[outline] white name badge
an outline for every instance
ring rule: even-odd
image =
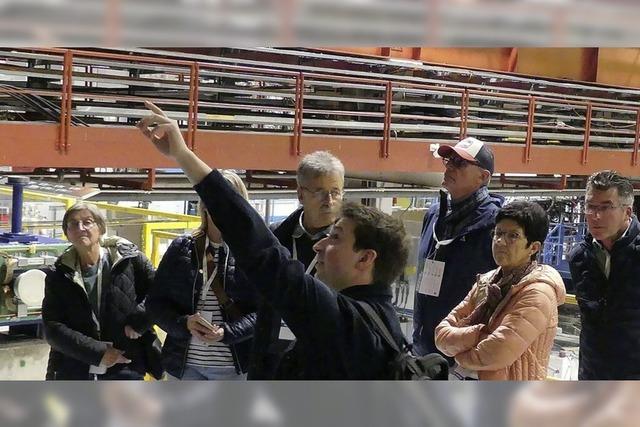
[[[421,278],[419,293],[438,298],[441,287],[445,265],[445,263],[441,261],[431,260],[427,259],[425,262]]]

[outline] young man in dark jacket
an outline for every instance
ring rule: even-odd
[[[154,270],[148,259],[131,243],[119,237],[104,238],[105,228],[104,218],[94,206],[82,202],[70,207],[63,219],[63,231],[73,244],[58,259],[46,278],[42,313],[45,338],[51,347],[46,378],[54,380],[129,379],[142,379],[146,371],[159,378],[163,375],[159,361],[159,348],[154,347],[156,337],[144,306],[145,297],[154,277]]]
[[[316,379],[389,379],[388,365],[394,355],[356,301],[368,303],[381,317],[399,344],[402,339],[402,333],[392,304],[390,284],[404,268],[408,252],[405,233],[401,223],[377,210],[359,205],[348,205],[343,208],[342,215],[329,236],[314,246],[318,254],[317,279],[305,272],[305,267],[298,261],[292,260],[289,251],[281,245],[264,224],[262,219],[228,184],[217,171],[213,171],[187,148],[176,121],[170,119],[158,108],[150,103],[146,104],[153,113],[143,118],[137,125],[162,153],[176,160],[192,183],[221,231],[235,256],[239,266],[256,286],[264,298],[278,310],[297,338],[292,357],[279,367],[277,378]]]
[[[489,194],[487,185],[494,170],[494,157],[488,146],[475,138],[466,138],[454,146],[442,146],[437,150],[446,167],[442,185],[448,192],[441,191],[440,202],[432,205],[424,219],[418,254],[418,270],[414,309],[413,345],[418,355],[439,352],[435,345],[435,328],[466,296],[475,282],[477,274],[488,272],[496,267],[491,250],[492,243],[491,232],[495,225],[495,218],[504,200],[501,196]]]
[[[302,206],[280,223],[272,225],[271,230],[282,245],[288,249],[294,259],[299,260],[306,267],[306,272],[313,275],[316,271],[315,266],[317,259],[313,246],[329,234],[330,229],[338,217],[342,200],[344,183],[344,167],[340,160],[326,151],[318,151],[307,155],[301,160],[298,166],[296,179],[298,200]],[[249,380],[266,380],[273,379],[281,358],[293,344],[293,338],[287,327],[281,327],[281,315],[267,302],[261,305],[256,323],[254,344],[249,373]]]
[[[612,171],[602,171],[591,175],[587,182],[585,202],[585,215],[589,233],[581,243],[572,250],[569,256],[570,271],[576,290],[576,298],[581,312],[581,326],[578,376],[580,380],[625,380],[640,379],[640,287],[638,283],[640,275],[640,225],[633,211],[633,187],[630,181]]]

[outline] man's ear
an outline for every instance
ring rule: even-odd
[[[373,267],[377,258],[377,253],[375,250],[371,249],[365,249],[361,251],[360,257],[358,261],[358,265],[363,267],[364,268],[371,266],[372,269]]]
[[[297,187],[297,195],[299,203],[302,204],[303,200],[302,201],[303,195],[303,191],[304,191],[301,187]]]

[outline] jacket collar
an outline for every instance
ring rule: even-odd
[[[640,233],[640,223],[637,218],[636,215],[632,215],[630,224],[625,233],[613,244],[612,251],[613,251],[620,247],[625,247],[629,245],[637,238]],[[586,234],[584,242],[591,250],[595,244],[601,245],[600,243],[595,241],[594,237],[589,233]]]
[[[101,241],[101,247],[107,251],[112,268],[124,259],[132,257],[136,255],[137,249],[135,245],[126,239],[116,236],[111,236],[109,237],[104,237]],[[56,267],[61,267],[74,272],[78,270],[78,252],[72,244],[62,253],[56,262]]]
[[[341,290],[339,293],[343,295],[351,297],[355,299],[361,299],[364,297],[386,297],[390,298],[393,296],[392,291],[390,286],[378,283],[374,283],[369,285],[355,285]]]

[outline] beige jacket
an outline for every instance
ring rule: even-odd
[[[542,380],[546,378],[549,358],[558,322],[557,306],[564,303],[566,293],[562,279],[555,269],[546,265],[539,265],[516,285],[513,286],[497,307],[483,331],[482,325],[466,326],[461,323],[475,308],[486,299],[488,285],[498,269],[479,276],[478,280],[468,295],[436,328],[436,346],[445,354],[454,358],[462,367],[478,372],[478,378],[482,380]]]

